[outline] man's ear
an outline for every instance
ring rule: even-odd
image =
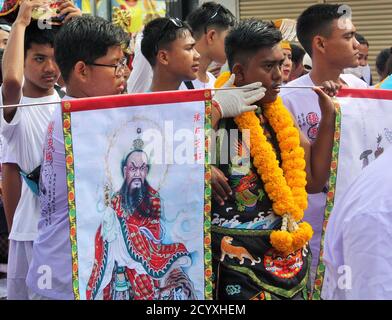
[[[123,174],[124,179],[126,176],[126,166],[123,166],[123,173],[122,171]]]
[[[169,54],[167,50],[166,50],[160,49],[162,50],[159,50],[156,57],[157,63],[164,65],[168,65],[169,63]]]
[[[325,53],[325,38],[321,36],[318,35],[313,38],[312,45],[312,51],[318,51],[322,53]]]
[[[245,81],[245,73],[244,66],[240,63],[235,63],[232,69],[232,73],[235,74],[235,85],[238,86],[242,86]]]
[[[82,61],[78,61],[75,65],[73,69],[74,77],[80,80],[81,81],[87,81],[87,79],[89,71],[87,65]]]
[[[208,45],[211,45],[214,41],[217,36],[217,31],[214,29],[209,29],[206,34],[206,40]]]

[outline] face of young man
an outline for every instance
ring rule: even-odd
[[[59,69],[55,61],[54,54],[54,48],[47,44],[38,44],[32,43],[31,48],[27,50],[26,57],[25,56],[24,75],[26,84],[38,91],[47,90],[53,88],[58,79],[60,75]]]
[[[195,40],[192,36],[190,32],[186,30],[183,34],[170,44],[169,49],[165,51],[167,51],[167,67],[170,73],[176,75],[177,79],[183,81],[188,80],[192,80],[196,79],[199,68],[199,60],[200,56],[195,47]]]
[[[360,44],[358,50],[359,48],[359,65],[362,66],[366,66],[368,65],[368,61],[369,47],[365,44]]]
[[[282,68],[282,74],[283,82],[288,82],[289,80],[290,74],[292,70],[292,64],[293,66],[292,59],[292,54],[291,50],[287,49],[282,49],[283,51],[284,56],[284,60]]]
[[[261,104],[275,101],[280,91],[278,86],[282,85],[282,67],[284,60],[284,55],[282,50],[280,44],[277,44],[271,48],[265,48],[258,50],[256,54],[250,57],[246,65],[236,64],[233,67],[233,71],[236,75],[236,86],[241,86],[255,82],[262,82],[262,85],[267,89],[264,98],[260,102]]]
[[[225,39],[229,32],[229,29],[225,30],[214,29],[215,33],[214,31],[212,42],[210,44],[210,58],[214,61],[220,64],[224,64],[226,61],[225,46],[224,41],[225,43]]]
[[[111,66],[104,66],[86,65],[89,69],[88,75],[85,83],[86,87],[84,91],[86,92],[87,96],[100,96],[120,94],[124,91],[126,84],[125,79],[126,71],[125,67],[121,67],[119,72],[116,75],[116,68]],[[104,65],[115,65],[125,58],[121,46],[114,46],[109,48],[108,49],[106,55],[95,60],[94,63]]]
[[[341,19],[337,20],[334,20],[331,25],[331,33],[329,37],[323,37],[323,43],[326,57],[328,57],[332,63],[342,69],[351,67],[353,68],[359,66],[359,42],[355,39],[356,28],[349,19]]]

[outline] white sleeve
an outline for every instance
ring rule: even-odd
[[[21,108],[17,108],[14,116],[11,122],[7,122],[4,118],[3,108],[2,110],[1,108],[1,116],[0,123],[1,121],[0,128],[0,132],[1,134],[7,142],[9,141],[14,133],[15,129],[21,122],[22,114],[21,116],[22,111]],[[3,88],[1,85],[0,103],[3,107],[3,96],[2,92]],[[18,104],[20,104],[22,98],[21,98]]]
[[[343,249],[344,265],[341,270],[340,280],[340,284],[348,287],[338,288],[345,291],[345,298],[350,300],[363,299],[369,299],[373,300],[384,299],[388,300],[392,299],[392,256],[391,252],[392,234],[392,212],[385,212],[381,213],[362,214],[355,217],[343,227]]]
[[[141,47],[142,33],[139,33],[136,37],[135,52],[135,56],[132,64],[133,68],[130,76],[127,83],[127,93],[142,93],[148,91],[151,85],[153,74],[152,68],[147,60],[144,56],[141,51]]]

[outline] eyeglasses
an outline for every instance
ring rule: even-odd
[[[127,64],[127,60],[124,56],[117,64],[109,64],[91,63],[87,64],[89,65],[105,67],[108,67],[115,68],[115,76],[118,77],[122,76],[124,73],[125,68],[126,70]]]
[[[158,38],[155,45],[155,55],[158,53],[159,49],[159,43],[163,38],[167,29],[171,22],[177,29],[183,28],[184,26],[183,22],[180,19],[176,18],[168,18],[167,22],[165,24],[162,29]]]

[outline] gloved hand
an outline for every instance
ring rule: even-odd
[[[266,89],[263,87],[261,82],[256,82],[251,84],[236,88],[232,90],[223,90],[221,91],[217,90],[213,98],[219,105],[222,117],[223,118],[229,118],[238,116],[244,112],[253,111],[257,109],[257,106],[252,104],[262,99],[265,95]],[[232,74],[228,81],[221,88],[230,88],[233,86],[235,79],[235,74]]]

